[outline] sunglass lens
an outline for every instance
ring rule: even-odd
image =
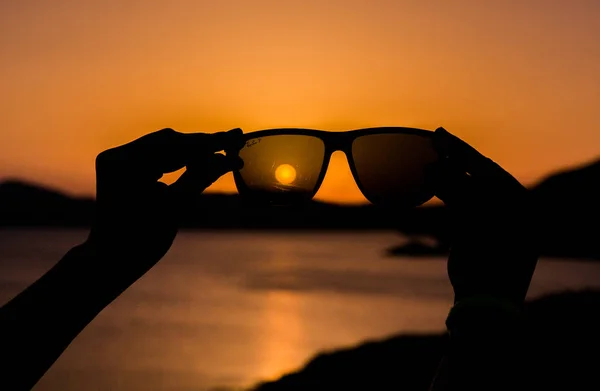
[[[239,153],[245,165],[239,172],[235,173],[236,184],[240,193],[249,196],[258,201],[281,204],[293,203],[303,199],[310,199],[316,191],[324,161],[325,153],[325,146],[322,140],[316,137],[305,135],[270,135],[272,136],[258,137],[249,139]]]
[[[352,157],[356,172],[356,180],[366,198],[374,204],[386,204],[404,207],[417,206],[427,201],[433,197],[432,181],[430,170],[433,164],[438,160],[438,156],[433,148],[430,137],[422,135],[395,133],[388,134],[370,134],[357,137],[352,144]]]

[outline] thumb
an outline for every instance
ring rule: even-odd
[[[226,156],[222,154],[213,154],[201,159],[187,165],[186,170],[176,182],[169,186],[169,191],[173,197],[175,202],[182,202],[185,204],[198,196],[218,179],[225,174],[231,171],[241,169],[243,162],[238,156]]]

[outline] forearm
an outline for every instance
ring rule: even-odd
[[[90,248],[86,244],[74,248],[47,273],[0,309],[0,354],[3,364],[0,379],[0,389],[20,391],[31,389],[88,323],[123,291],[131,282],[115,282],[101,267]]]

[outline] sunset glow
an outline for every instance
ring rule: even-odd
[[[556,170],[600,157],[600,72],[600,2],[581,0],[550,2],[542,0],[510,1],[438,1],[379,0],[299,1],[239,0],[209,1],[174,0],[170,1],[110,0],[101,2],[26,0],[0,3],[0,71],[2,126],[0,137],[0,178],[14,177],[50,185],[74,194],[94,194],[94,157],[103,150],[127,142],[149,132],[168,127],[184,132],[214,132],[240,127],[246,132],[275,127],[303,127],[338,130],[375,126],[408,126],[432,129],[442,125],[503,165],[525,183],[531,183]],[[350,175],[343,154],[334,155],[317,198],[339,202],[364,202]],[[211,186],[211,191],[236,192],[230,174]]]

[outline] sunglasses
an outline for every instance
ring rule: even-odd
[[[430,168],[440,159],[432,144],[433,131],[400,127],[381,127],[338,132],[308,129],[268,129],[245,134],[245,144],[238,153],[244,162],[243,169],[233,172],[236,186],[241,196],[254,202],[281,205],[294,204],[312,199],[322,184],[332,153],[339,150],[345,153],[354,179],[358,187],[367,200],[376,205],[391,205],[403,207],[419,206],[433,197],[433,182]]]

